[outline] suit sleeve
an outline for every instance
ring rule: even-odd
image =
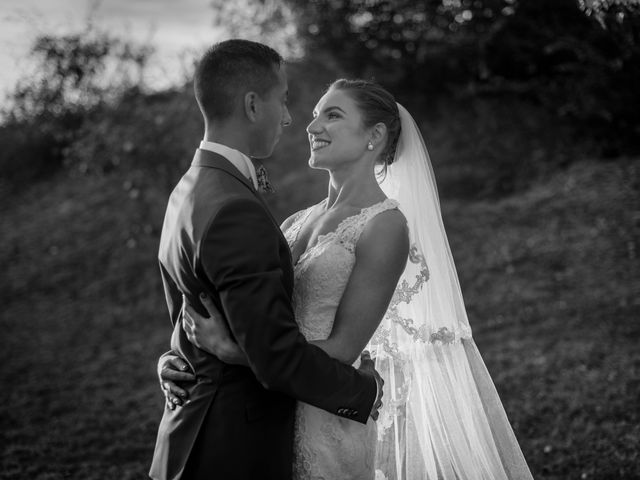
[[[377,385],[373,377],[331,358],[321,349],[308,343],[300,332],[295,321],[290,299],[283,282],[282,262],[291,260],[280,258],[280,235],[261,205],[251,200],[242,199],[231,202],[222,208],[211,222],[200,247],[200,260],[206,274],[218,292],[223,312],[235,338],[247,357],[251,368],[258,379],[266,388],[279,391],[329,412],[365,423],[375,401]]]
[[[160,266],[161,276],[165,294],[165,296],[172,326],[175,326],[176,323],[180,318],[182,307],[182,294],[173,280],[164,267],[161,262],[159,262]]]

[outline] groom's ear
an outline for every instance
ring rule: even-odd
[[[247,117],[251,122],[255,122],[257,118],[257,114],[258,108],[257,104],[258,102],[258,95],[254,92],[247,92],[244,96],[244,110]]]

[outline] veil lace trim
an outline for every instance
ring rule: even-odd
[[[389,165],[381,187],[388,197],[395,200],[407,220],[411,247],[409,259],[384,317],[367,347],[376,359],[376,368],[385,380],[383,404],[378,421],[378,440],[376,454],[376,480],[444,479],[449,480],[533,480],[492,381],[473,340],[455,266],[442,220],[435,179],[427,150],[420,132],[409,112],[400,105],[401,133],[393,163]]]

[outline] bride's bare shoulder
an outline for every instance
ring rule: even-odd
[[[378,214],[369,221],[363,231],[358,241],[356,250],[357,254],[380,258],[383,256],[404,264],[409,252],[409,233],[406,218],[399,209],[389,209]]]

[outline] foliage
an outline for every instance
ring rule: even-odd
[[[640,8],[640,0],[578,0],[580,8],[588,14],[586,15],[595,15],[604,25],[606,17],[630,14],[637,13]]]
[[[142,172],[153,173],[153,181],[162,182],[172,182],[188,165],[192,151],[202,135],[202,117],[193,98],[192,92],[188,87],[145,95],[135,90],[126,93],[116,105],[103,107],[86,116],[73,141],[65,151],[65,161],[68,166],[83,174],[106,174],[116,169],[122,169],[128,172],[136,172],[136,177]]]
[[[452,76],[469,75],[466,69],[476,70],[482,67],[469,57],[478,51],[474,47],[462,58],[451,58],[439,65],[433,65],[433,58],[454,46],[463,46],[469,48],[485,41],[503,20],[513,13],[515,0],[431,0],[420,2],[408,0],[315,0],[308,2],[289,0],[295,7],[300,33],[310,54],[321,52],[333,52],[341,61],[344,67],[360,77],[374,71],[376,75],[382,75],[392,83],[407,82],[420,66],[429,64],[432,69],[442,69],[439,74],[449,80]]]
[[[0,138],[7,147],[0,152],[0,184],[18,186],[55,171],[63,164],[66,152],[87,118],[109,105],[116,105],[126,93],[139,92],[143,87],[143,73],[152,50],[147,46],[138,46],[103,32],[98,31],[90,27],[80,33],[61,36],[41,35],[35,41],[30,53],[35,63],[34,72],[27,73],[18,83],[9,98],[9,104],[2,113],[4,118],[0,128]]]
[[[31,55],[36,63],[35,75],[30,75],[20,80],[10,98],[10,107],[5,114],[12,120],[20,121],[43,116],[56,117],[84,112],[106,102],[118,100],[122,92],[135,87],[143,89],[143,72],[153,50],[148,46],[138,46],[90,26],[85,31],[78,33],[60,36],[44,35],[37,37],[31,49]]]
[[[221,0],[212,0],[210,4],[214,11],[214,26],[224,32],[224,37],[233,38],[241,38],[266,43],[274,48],[286,58],[291,59],[300,59],[303,55],[302,46],[297,35],[296,20],[291,9],[286,3],[281,0],[236,0],[232,2]]]
[[[17,186],[26,185],[33,181],[49,176],[59,169],[63,161],[62,149],[64,144],[52,131],[42,129],[38,124],[22,122],[0,125],[0,144],[4,147],[0,151],[0,191],[7,189],[10,185]]]
[[[638,136],[640,126],[640,112],[633,106],[640,103],[640,91],[635,87],[640,79],[640,9],[632,10],[626,16],[620,11],[614,14],[604,12],[598,20],[582,15],[572,0],[538,0],[522,3],[502,29],[496,33],[486,48],[487,62],[495,77],[494,86],[511,87],[544,104],[559,115],[577,121],[590,137],[599,136],[612,157],[627,149],[636,150],[640,147]]]
[[[568,119],[603,141],[603,155],[615,156],[625,151],[640,150],[640,111],[634,106],[640,104],[640,90],[634,87],[640,80],[640,1],[572,0],[430,0],[419,2],[408,0],[281,0],[279,9],[289,9],[293,16],[278,16],[275,24],[263,21],[253,23],[253,17],[265,7],[265,1],[245,0],[243,9],[233,17],[234,33],[241,34],[251,27],[254,37],[264,31],[268,40],[270,29],[293,20],[307,57],[343,71],[347,76],[374,77],[399,95],[410,97],[414,103],[431,102],[434,97],[458,94],[469,87],[478,95],[508,94],[542,104],[555,114]],[[217,3],[214,7],[221,15],[225,12]]]

